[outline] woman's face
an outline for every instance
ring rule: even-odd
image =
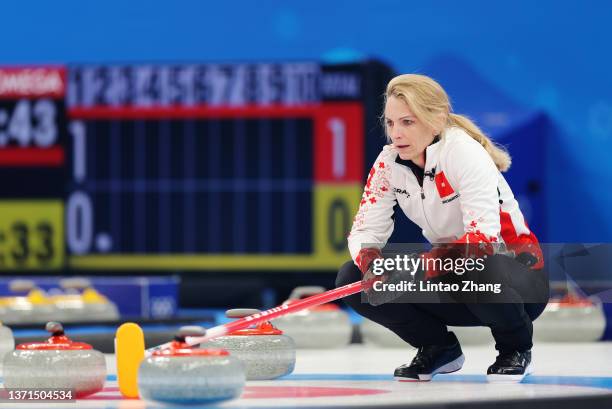
[[[392,96],[387,99],[385,110],[385,124],[386,132],[402,160],[411,160],[418,164],[425,150],[432,142],[437,132],[419,120],[411,111],[406,103],[397,97]]]

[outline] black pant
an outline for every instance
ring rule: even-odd
[[[447,325],[456,326],[486,326],[490,328],[496,343],[496,350],[509,351],[518,350],[523,351],[532,348],[533,322],[544,310],[548,297],[548,282],[533,283],[534,271],[507,256],[496,256],[492,267],[498,272],[512,277],[511,285],[516,287],[518,292],[540,292],[539,299],[546,302],[530,303],[514,302],[508,303],[389,303],[374,307],[363,301],[360,294],[355,294],[343,299],[346,303],[361,315],[388,328],[405,341],[415,347],[445,344],[448,339]],[[361,273],[351,260],[342,266],[337,275],[336,287],[361,280]],[[530,300],[534,299],[531,293]],[[517,296],[514,300],[521,299]]]

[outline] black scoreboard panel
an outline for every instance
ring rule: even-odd
[[[18,166],[2,166],[3,152],[10,152],[2,143],[2,113],[0,109],[0,171],[28,184],[16,183],[1,202],[0,212],[0,235],[25,213],[14,210],[30,204],[30,233],[36,230],[37,220],[53,227],[46,241],[53,243],[53,262],[5,263],[0,269],[15,270],[68,269],[100,271],[119,270],[301,270],[332,270],[347,259],[346,236],[360,199],[365,168],[375,155],[364,140],[367,133],[379,134],[377,121],[384,84],[390,76],[390,69],[379,63],[340,65],[295,62],[274,64],[74,65],[60,71],[65,82],[60,94],[43,95],[40,102],[29,97],[30,141],[42,140],[34,130],[48,123],[39,116],[50,98],[55,108],[55,126],[60,130],[54,144],[43,147],[47,158],[45,165],[25,162]],[[12,139],[23,157],[28,147],[19,145],[25,131]],[[43,240],[30,237],[30,247],[40,250]],[[14,107],[23,96],[0,100]]]
[[[72,186],[80,197],[87,195],[92,209],[91,225],[96,227],[95,238],[77,249],[84,252],[106,252],[108,246],[124,254],[195,253],[231,254],[242,253],[309,254],[312,250],[312,218],[313,158],[312,122],[305,119],[221,119],[175,120],[96,121],[81,122],[86,136],[84,179]],[[98,207],[109,211],[97,211]]]

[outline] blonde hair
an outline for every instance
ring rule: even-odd
[[[452,113],[452,108],[448,96],[442,87],[434,80],[424,75],[410,74],[395,76],[388,84],[385,95],[385,106],[389,97],[397,97],[407,104],[410,109],[418,119],[433,129],[441,133],[445,128],[455,126],[461,128],[485,148],[499,170],[505,172],[510,168],[511,158],[506,149],[492,141],[472,120],[465,116]]]

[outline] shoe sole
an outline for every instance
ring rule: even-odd
[[[438,368],[430,374],[418,374],[419,379],[414,379],[402,377],[394,377],[394,379],[400,382],[418,382],[431,381],[432,377],[438,374],[446,374],[455,372],[461,369],[465,361],[463,353],[461,356],[450,362]]]
[[[487,381],[490,383],[519,383],[526,377],[524,376],[530,375],[533,371],[533,366],[531,362],[526,369],[524,374],[516,375],[487,374]]]

